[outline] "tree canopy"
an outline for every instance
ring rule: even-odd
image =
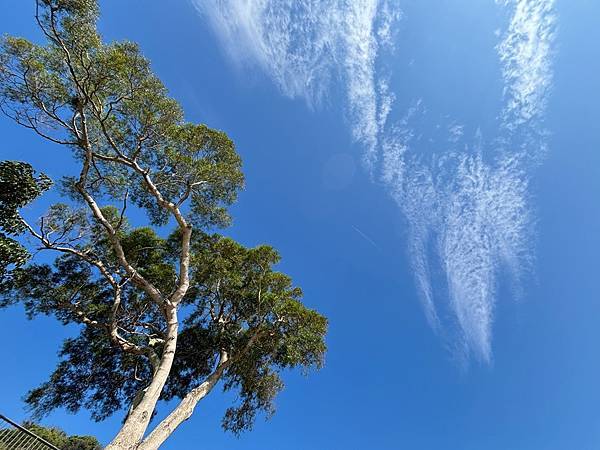
[[[257,413],[273,414],[273,399],[284,386],[279,374],[282,369],[321,367],[325,351],[326,318],[301,303],[302,293],[288,276],[274,269],[281,256],[267,244],[249,248],[214,232],[230,223],[229,210],[244,182],[239,155],[226,133],[185,121],[182,110],[158,78],[134,42],[104,43],[96,29],[99,8],[94,0],[36,0],[36,20],[47,41],[43,46],[9,35],[0,42],[0,106],[5,115],[72,154],[78,173],[66,174],[56,185],[64,198],[34,220],[27,220],[20,211],[51,187],[52,181],[23,161],[0,162],[0,306],[22,303],[29,317],[51,314],[64,324],[80,324],[79,333],[64,342],[57,367],[46,382],[29,392],[26,399],[36,415],[43,415],[61,406],[74,413],[85,407],[96,421],[125,410],[124,425],[108,448],[131,449],[156,449],[191,414],[196,405],[220,380],[224,389],[237,391],[239,402],[225,410],[223,427],[236,433],[251,428]],[[158,401],[178,398],[180,402],[162,422],[148,428]],[[130,215],[145,212],[146,226],[131,226]],[[56,254],[52,262],[32,257],[42,251]]]

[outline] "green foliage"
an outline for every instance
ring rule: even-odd
[[[83,407],[90,411],[93,419],[97,421],[103,420],[118,411],[127,407],[138,392],[145,387],[152,374],[150,366],[138,357],[119,351],[101,331],[88,327],[82,330],[78,337],[65,340],[59,355],[62,359],[48,381],[28,393],[26,401],[32,408],[35,417],[39,418],[56,408],[61,407],[74,414]]]
[[[166,400],[183,396],[203,381],[212,371],[220,351],[225,350],[236,358],[224,375],[225,390],[238,390],[240,403],[226,411],[223,426],[237,433],[250,428],[258,410],[272,415],[274,397],[284,385],[276,373],[285,368],[321,366],[326,348],[323,340],[327,326],[326,318],[301,304],[301,290],[293,285],[289,277],[272,269],[280,257],[273,248],[265,245],[248,249],[230,239],[217,235],[198,234],[193,244],[192,286],[184,301],[184,307],[189,311],[179,338],[175,361],[162,397]],[[100,420],[127,406],[136,393],[145,386],[153,373],[150,364],[139,356],[125,354],[112,344],[101,328],[85,327],[79,336],[65,341],[60,354],[62,360],[48,382],[30,392],[26,400],[40,416],[59,406],[76,413],[82,406],[92,411],[93,419]],[[85,302],[89,318],[107,326],[110,318],[110,293],[86,266],[72,257],[57,258],[53,268],[47,265],[31,265],[18,272],[12,298],[23,303],[29,316],[40,314],[53,314],[64,323],[82,323],[81,317],[68,307],[75,291],[77,301]],[[177,232],[168,241],[162,240],[148,228],[137,228],[124,235],[123,242],[130,258],[140,262],[139,269],[155,279],[157,285],[167,286],[174,277],[172,266],[166,264],[178,238]],[[167,325],[154,304],[133,288],[127,292],[122,318],[122,329],[135,329],[134,319],[152,325],[160,336]],[[130,339],[139,342],[139,337],[132,335]],[[252,338],[253,345],[246,348]]]
[[[156,76],[134,42],[103,43],[95,27],[99,9],[95,0],[37,0],[37,21],[48,42],[40,46],[25,39],[7,36],[0,41],[0,108],[10,118],[49,141],[66,146],[80,165],[80,174],[60,181],[65,201],[51,206],[38,222],[36,230],[21,217],[19,210],[50,187],[50,180],[24,163],[4,161],[0,165],[0,307],[21,302],[28,316],[52,315],[64,324],[78,324],[80,333],[64,342],[57,367],[46,382],[29,393],[26,400],[38,416],[60,407],[75,412],[87,407],[97,421],[126,408],[131,413],[157,373],[156,366],[169,351],[168,342],[177,342],[173,364],[160,399],[182,398],[217,373],[225,390],[238,391],[238,402],[225,411],[223,427],[236,433],[250,428],[259,412],[274,413],[273,399],[282,388],[281,370],[298,367],[307,370],[321,367],[325,351],[326,318],[301,303],[302,292],[288,276],[274,269],[281,256],[270,246],[245,247],[228,238],[208,232],[231,221],[227,210],[244,184],[240,158],[227,134],[204,125],[186,122],[181,108]],[[13,238],[26,230],[38,245],[36,249],[53,250],[60,254],[52,263],[28,262],[29,250]],[[126,217],[132,204],[147,214],[148,226],[132,227]],[[86,439],[80,439],[66,449],[87,448]],[[182,320],[178,329],[168,319],[178,312]],[[167,238],[163,230],[175,223],[175,228]]]
[[[129,192],[133,201],[148,212],[152,223],[164,225],[168,220],[169,214],[148,191],[148,185],[134,175],[132,165],[122,164],[122,160],[134,161],[144,171],[151,173],[165,200],[177,204],[190,198],[189,217],[199,226],[226,225],[230,222],[226,207],[234,201],[244,181],[241,171],[241,161],[232,142],[225,133],[200,125],[185,122],[179,104],[169,96],[163,84],[152,72],[149,61],[142,56],[137,45],[129,42],[102,44],[96,32],[97,4],[93,1],[38,0],[40,23],[48,38],[48,46],[36,45],[22,38],[4,37],[0,43],[0,107],[9,117],[53,141],[70,145],[78,158],[82,157],[83,140],[93,146],[98,157],[94,164],[95,174],[86,188],[114,198]],[[73,194],[75,179],[65,179],[64,190]]]
[[[32,422],[24,422],[22,426],[47,442],[62,450],[101,450],[102,447],[96,438],[91,436],[69,436],[62,430],[56,427],[45,427]],[[33,437],[28,438],[28,445],[23,442],[25,432],[15,429],[3,430],[0,439],[0,449],[14,449],[16,444],[21,441],[20,445],[24,448],[33,448],[43,444],[39,441],[33,441]],[[48,448],[45,444],[43,448]]]
[[[25,422],[23,426],[38,436],[62,450],[101,450],[101,446],[97,439],[91,436],[69,436],[62,430],[56,427],[46,427],[30,422]]]
[[[49,178],[43,174],[37,174],[29,164],[21,162],[11,161],[0,161],[0,229],[4,232],[12,235],[16,235],[24,231],[24,227],[19,215],[18,210],[34,200],[51,186],[51,182]]]
[[[29,252],[18,242],[9,236],[17,236],[26,230],[19,214],[18,210],[31,202],[49,188],[51,184],[50,179],[43,174],[37,174],[29,164],[15,161],[0,161],[0,286],[5,282],[10,273],[10,267],[17,267],[26,263],[29,258]]]
[[[227,410],[223,423],[223,427],[236,433],[251,428],[256,412],[263,410],[269,415],[274,412],[272,400],[284,385],[277,374],[283,368],[305,367],[321,367],[326,348],[323,340],[327,327],[327,320],[315,311],[307,308],[300,301],[302,293],[286,275],[272,269],[279,261],[281,256],[271,247],[264,245],[249,249],[228,238],[215,235],[203,235],[194,241],[193,282],[185,303],[193,308],[185,323],[173,373],[168,382],[165,393],[166,398],[181,395],[205,375],[220,348],[239,356],[224,375],[226,390],[238,390],[240,404]]]

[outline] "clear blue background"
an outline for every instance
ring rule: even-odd
[[[233,69],[219,49],[214,37],[187,1],[130,0],[126,2],[102,1],[101,30],[107,39],[137,40],[174,97],[182,103],[189,120],[205,122],[230,134],[243,158],[248,186],[233,209],[235,225],[226,232],[248,245],[268,242],[280,250],[284,258],[281,267],[304,289],[306,302],[330,317],[329,350],[325,369],[306,378],[293,372],[285,375],[287,387],[277,400],[278,412],[268,423],[259,418],[253,431],[237,439],[220,431],[220,419],[228,401],[218,390],[200,404],[194,417],[181,426],[163,449],[320,449],[593,450],[600,448],[600,299],[598,258],[600,221],[600,3],[590,0],[559,0],[556,6],[560,21],[554,85],[546,123],[551,132],[550,150],[533,183],[538,222],[536,274],[524,285],[524,297],[516,302],[507,288],[500,294],[494,327],[494,357],[491,366],[472,365],[463,371],[425,322],[406,257],[404,221],[382,187],[372,183],[359,164],[361,150],[351,143],[341,107],[334,96],[327,108],[312,112],[301,101],[285,100],[270,82],[259,73]],[[450,111],[472,129],[494,119],[500,92],[493,31],[499,24],[492,1],[406,0],[398,50],[416,61],[410,70],[399,66],[394,82],[405,85],[407,103],[412,89],[423,93],[438,112]],[[45,379],[54,366],[60,341],[71,332],[46,317],[27,322],[19,306],[0,312],[0,340],[3,344],[0,371],[0,412],[19,421],[26,418],[22,395]],[[74,168],[66,150],[44,142],[7,120],[0,120],[0,158],[26,160],[55,178]],[[85,411],[73,416],[58,410],[44,421],[76,434],[92,434],[107,443],[119,427],[120,417],[93,424]],[[39,39],[33,24],[33,1],[1,0],[0,31]],[[356,170],[352,178],[331,172],[340,153],[355,160]],[[340,178],[332,187],[331,176]],[[363,238],[357,228],[375,243]]]

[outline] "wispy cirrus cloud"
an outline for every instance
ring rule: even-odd
[[[504,87],[504,107],[500,112],[499,139],[493,143],[494,150],[483,151],[483,139],[479,133],[470,139],[463,124],[451,120],[447,125],[447,150],[426,157],[419,152],[428,130],[416,132],[425,122],[426,109],[422,101],[416,101],[400,120],[390,123],[396,93],[389,87],[389,70],[380,58],[384,50],[392,49],[402,11],[394,0],[191,0],[208,20],[231,58],[238,63],[259,66],[278,86],[285,96],[305,99],[311,107],[319,105],[331,87],[342,86],[347,100],[346,111],[353,137],[364,146],[364,159],[367,169],[382,180],[407,219],[409,231],[408,246],[414,274],[428,320],[435,330],[444,330],[447,314],[439,314],[440,307],[449,312],[464,355],[475,355],[484,362],[491,359],[492,326],[500,271],[507,271],[517,282],[533,256],[530,241],[532,230],[527,153],[537,154],[544,143],[540,140],[541,124],[552,79],[553,42],[556,19],[553,0],[495,0],[508,12],[509,20],[496,49],[500,60]]]
[[[338,12],[336,2],[313,0],[300,1],[286,0],[281,1],[259,0],[194,0],[193,3],[201,14],[207,18],[220,39],[223,47],[235,62],[259,66],[265,73],[271,77],[285,95],[293,98],[302,97],[312,105],[319,102],[324,95],[341,62],[340,41],[340,33],[344,17]]]
[[[502,73],[504,81],[505,107],[502,116],[506,127],[511,130],[524,125],[538,126],[532,122],[538,121],[543,117],[553,77],[553,47],[557,18],[554,9],[555,0],[497,0],[512,11],[512,15],[509,26],[497,48],[502,67]]]
[[[435,156],[432,164],[424,164],[416,158],[408,158],[403,161],[403,174],[393,183],[392,195],[408,220],[408,243],[414,273],[427,316],[434,329],[441,328],[439,308],[452,312],[461,346],[462,356],[473,354],[483,361],[491,360],[492,328],[499,272],[503,267],[517,280],[530,258],[531,217],[530,213],[527,175],[519,166],[521,161],[505,159],[488,163],[479,152],[461,152]],[[433,281],[434,272],[441,272],[444,278]],[[449,303],[440,305],[446,297]]]
[[[198,11],[209,21],[227,52],[236,63],[258,65],[277,85],[284,95],[293,98],[302,98],[314,107],[327,97],[327,91],[335,85],[342,85],[349,103],[346,110],[354,139],[366,146],[365,159],[371,163],[375,160],[380,128],[389,110],[389,98],[377,96],[378,84],[376,69],[376,59],[380,48],[392,45],[394,33],[394,24],[400,17],[400,12],[385,0],[192,0]]]
[[[532,264],[533,219],[531,212],[529,185],[531,168],[528,161],[532,155],[537,156],[545,145],[541,125],[552,80],[553,45],[556,20],[552,0],[510,0],[502,3],[510,15],[509,24],[497,47],[504,86],[504,106],[500,114],[499,139],[490,144],[497,149],[484,152],[481,134],[467,140],[463,125],[451,121],[447,127],[447,151],[435,154],[427,161],[411,150],[422,145],[414,131],[423,123],[425,112],[422,103],[418,101],[397,125],[388,130],[382,146],[383,160],[382,175],[392,195],[408,220],[409,232],[409,249],[414,273],[428,319],[435,329],[440,329],[440,307],[452,314],[463,356],[474,355],[483,361],[491,361],[492,328],[500,274],[507,273],[516,285]],[[442,272],[444,280],[433,280],[433,273]],[[438,300],[448,299],[446,305]]]

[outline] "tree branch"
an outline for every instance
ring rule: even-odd
[[[118,284],[111,273],[102,261],[93,258],[87,254],[75,248],[55,245],[42,235],[36,232],[33,228],[24,218],[20,217],[21,221],[31,235],[42,243],[43,248],[53,250],[64,253],[67,253],[76,256],[91,265],[97,268],[100,272],[111,285],[114,289]]]
[[[128,262],[120,241],[114,228],[105,217],[95,200],[86,189],[85,185],[87,177],[93,157],[93,153],[90,146],[85,115],[82,110],[80,111],[82,124],[83,142],[85,149],[85,154],[82,168],[79,179],[75,185],[77,190],[87,204],[96,220],[103,226],[118,260],[120,264],[136,285],[143,289],[156,304],[162,307],[164,304],[164,300],[162,294],[153,284],[148,281]]]
[[[208,376],[204,382],[189,392],[166,418],[158,424],[140,445],[138,450],[153,450],[159,448],[162,443],[170,436],[177,427],[191,416],[198,402],[208,395],[217,383],[227,368],[229,368],[233,363],[250,349],[261,335],[264,330],[257,328],[241,351],[232,358],[225,350],[221,351],[218,363],[214,371]]]
[[[216,368],[207,378],[204,382],[195,388],[186,395],[179,404],[164,420],[160,422],[144,440],[139,445],[138,450],[153,450],[159,448],[162,444],[173,432],[177,427],[191,416],[198,402],[208,394],[214,387],[224,372],[231,364],[231,360],[226,352],[222,352]]]

